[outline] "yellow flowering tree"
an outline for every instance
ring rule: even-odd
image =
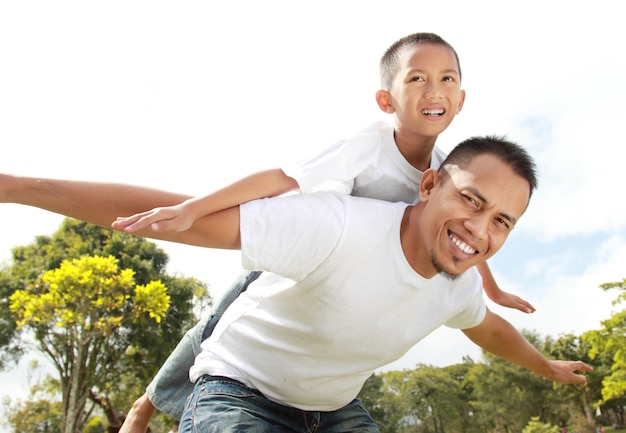
[[[118,260],[112,256],[105,257],[96,255],[64,260],[57,269],[48,270],[32,285],[14,292],[10,297],[10,310],[15,314],[18,327],[32,330],[39,349],[54,365],[59,374],[62,391],[63,411],[63,433],[74,433],[85,421],[85,406],[91,389],[95,384],[104,383],[113,376],[128,346],[127,333],[132,324],[146,316],[159,323],[170,307],[170,297],[164,284],[159,280],[142,285],[136,284],[133,269],[119,269]]]

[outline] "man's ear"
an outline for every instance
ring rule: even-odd
[[[419,193],[420,197],[420,201],[424,202],[428,201],[434,188],[439,184],[440,180],[440,174],[435,170],[429,167],[423,174],[421,179]]]
[[[380,109],[387,114],[391,114],[395,112],[395,109],[392,104],[392,98],[390,93],[386,90],[377,90],[375,97],[376,97],[376,101]]]

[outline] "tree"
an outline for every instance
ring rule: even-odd
[[[126,330],[145,313],[159,323],[171,305],[167,289],[161,281],[152,281],[145,285],[135,285],[133,269],[118,269],[119,260],[111,256],[84,256],[77,259],[63,261],[58,269],[46,271],[35,285],[14,292],[10,299],[10,309],[16,314],[18,327],[23,327],[33,331],[39,349],[54,365],[59,374],[62,391],[63,411],[63,433],[73,433],[85,423],[84,412],[91,387],[109,383],[117,378],[118,362],[130,344]]]
[[[550,424],[546,424],[541,422],[538,417],[532,417],[532,418],[527,425],[523,430],[523,433],[558,433],[559,431],[558,426],[554,426]]]
[[[460,369],[456,366],[441,368],[419,364],[416,369],[408,370],[387,372],[382,375],[383,380],[384,400],[390,402],[385,406],[391,409],[386,411],[386,427],[385,432],[398,431],[455,432],[465,431],[472,413],[463,388],[463,379],[459,377]],[[388,422],[393,421],[395,426]]]
[[[590,355],[594,358],[604,353],[610,353],[612,357],[612,371],[604,378],[603,383],[602,396],[605,401],[626,397],[626,309],[623,309],[615,313],[608,319],[602,322],[602,329],[589,331],[584,334],[584,338],[591,344]],[[605,283],[600,286],[604,291],[609,290],[616,289],[621,291],[613,302],[613,305],[618,305],[626,301],[626,278],[620,282]]]
[[[562,406],[566,408],[567,414],[567,424],[584,431],[594,428],[596,423],[595,416],[597,405],[601,398],[602,380],[610,370],[610,359],[603,355],[593,359],[589,356],[590,344],[584,338],[569,334],[564,334],[554,341],[547,339],[546,352],[551,359],[580,360],[590,365],[595,369],[591,372],[586,373],[587,383],[586,387],[557,384],[553,384]]]
[[[41,365],[36,361],[32,361],[28,368],[28,381],[33,384],[29,387],[29,394],[26,401],[7,398],[3,401],[7,421],[13,428],[14,432],[25,433],[61,433],[62,419],[62,403],[54,396],[58,396],[58,381],[54,380],[49,377],[42,379],[38,373]]]
[[[394,433],[398,432],[400,422],[405,416],[405,412],[399,403],[398,396],[388,389],[389,378],[396,374],[401,374],[395,372],[389,373],[374,374],[366,381],[358,396],[378,426],[382,433]]]
[[[102,228],[71,219],[65,219],[59,230],[50,237],[39,235],[31,245],[15,247],[12,251],[12,266],[0,269],[0,289],[5,295],[5,303],[0,303],[0,335],[10,336],[0,341],[4,354],[21,346],[25,340],[20,340],[20,332],[15,330],[15,318],[10,311],[8,300],[13,293],[27,287],[41,287],[42,276],[46,271],[57,269],[65,259],[69,260],[86,255],[113,256],[118,259],[120,268],[133,270],[136,285],[147,287],[150,281],[160,281],[167,287],[171,305],[162,321],[158,323],[147,314],[135,317],[135,321],[123,328],[123,334],[128,344],[127,349],[118,360],[118,377],[106,383],[92,384],[94,391],[112,401],[115,407],[128,408],[134,399],[143,393],[145,386],[188,328],[198,320],[193,313],[193,297],[206,296],[208,287],[196,279],[166,274],[167,255],[152,242],[126,234]],[[114,425],[120,421],[109,419],[109,423]],[[11,318],[3,322],[2,317]]]
[[[530,371],[483,351],[482,355],[484,363],[476,364],[469,374],[474,387],[473,406],[481,417],[486,417],[493,423],[491,427],[495,427],[505,431],[520,431],[534,415],[544,422],[552,420],[555,408],[559,406],[559,402],[553,391],[552,383],[531,373]],[[537,334],[523,331],[523,336],[540,351],[543,345],[541,340]]]

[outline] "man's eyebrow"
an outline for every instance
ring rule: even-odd
[[[468,192],[469,191],[477,197],[482,203],[489,204],[490,202],[477,190],[473,188],[468,188]],[[518,219],[515,217],[506,213],[502,212],[498,214],[503,218],[509,221],[514,225],[517,223]]]

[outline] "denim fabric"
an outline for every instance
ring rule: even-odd
[[[179,433],[243,433],[345,433],[349,432],[370,433],[380,433],[380,431],[360,401],[356,399],[341,409],[329,412],[304,411],[276,403],[267,399],[256,390],[249,388],[237,381],[228,378],[209,376],[204,376],[199,379],[187,404],[179,428]]]
[[[226,309],[248,286],[253,281],[262,273],[258,271],[243,273],[227,291],[214,308],[210,316],[201,320],[196,326],[187,332],[162,366],[146,389],[148,397],[153,405],[160,411],[180,421],[186,401],[195,388],[189,379],[189,370],[193,364],[196,356],[201,350],[200,343],[210,336],[216,324]]]

